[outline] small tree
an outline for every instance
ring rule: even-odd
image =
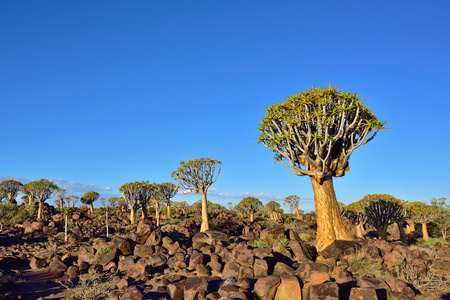
[[[152,197],[153,199],[153,205],[155,210],[155,214],[158,228],[160,225],[160,218],[162,209],[167,203],[167,199],[165,194],[164,193],[163,189],[165,189],[160,185],[162,184],[158,184],[154,183],[153,186],[154,196]]]
[[[254,215],[262,205],[262,203],[259,199],[252,197],[245,197],[240,201],[240,205],[242,206],[244,212],[246,212],[249,216],[250,222],[253,222],[254,220]]]
[[[77,203],[80,198],[79,197],[74,195],[69,195],[71,196],[65,197],[65,201],[66,201],[68,208],[69,206],[70,203],[71,205],[71,207],[74,208],[76,203]]]
[[[101,203],[103,208],[107,207],[106,206],[106,199],[105,198],[101,198],[99,199]]]
[[[429,238],[427,227],[427,223],[434,221],[438,215],[436,207],[418,201],[416,202],[412,202],[407,205],[407,213],[411,218],[415,222],[422,224],[422,228],[423,240],[428,240]]]
[[[130,213],[130,220],[133,225],[135,222],[135,213],[138,206],[138,202],[140,183],[138,182],[131,182],[123,185],[119,188],[119,190],[123,197],[124,204],[125,204],[129,207],[130,207],[131,212]]]
[[[55,197],[58,198],[54,201],[59,202],[58,205],[59,208],[63,208],[64,206],[64,200],[66,196],[66,190],[62,188],[59,188],[59,189],[55,191]]]
[[[297,217],[298,220],[302,219],[299,211],[299,207],[300,197],[296,195],[289,195],[291,196],[287,196],[284,200],[284,205],[288,206],[291,209],[295,210]]]
[[[88,191],[90,192],[86,192],[81,198],[81,202],[87,205],[89,205],[91,213],[95,213],[94,212],[93,202],[94,202],[99,199],[100,195],[97,192],[93,191]]]
[[[119,197],[115,197],[113,196],[109,198],[108,199],[107,201],[109,206],[113,208],[115,208],[117,205],[117,198]]]
[[[387,241],[387,227],[397,221],[404,213],[404,208],[401,206],[395,203],[383,200],[376,200],[368,203],[365,209],[365,214],[367,217],[367,222],[371,225],[376,228],[378,235],[379,239]]]
[[[5,195],[8,202],[9,203],[17,204],[16,198],[21,187],[22,187],[22,183],[18,181],[14,180],[7,180],[0,182],[0,190],[4,192]]]
[[[217,160],[209,158],[201,158],[199,159],[190,160],[186,162],[182,161],[180,163],[180,167],[172,173],[172,177],[177,181],[181,189],[188,193],[199,193],[202,197],[202,222],[200,231],[204,232],[209,229],[207,199],[207,191],[212,184],[216,181],[220,173],[222,163]]]
[[[44,202],[48,199],[52,197],[54,192],[60,188],[57,185],[50,181],[46,179],[42,179],[38,181],[32,181],[28,183],[28,187],[30,192],[33,196],[33,198],[36,198],[39,203],[38,214],[37,220],[38,219],[39,220],[43,218],[44,214]]]
[[[286,98],[285,102],[274,104],[267,108],[265,116],[259,128],[260,135],[259,142],[272,151],[276,153],[275,160],[280,162],[298,176],[308,176],[313,186],[317,220],[316,250],[321,251],[336,240],[354,240],[345,227],[340,217],[335,193],[332,178],[343,176],[349,169],[349,159],[354,150],[372,140],[380,129],[384,129],[385,122],[381,122],[369,109],[363,105],[363,101],[356,93],[344,92],[337,88],[329,86],[325,88],[313,88]]]
[[[432,198],[430,202],[432,205],[436,207],[437,217],[435,221],[439,226],[441,230],[442,238],[445,241],[447,237],[447,233],[450,229],[450,205],[447,205],[446,202],[447,198],[446,197],[442,197],[438,199]]]
[[[171,217],[171,198],[173,198],[178,192],[179,187],[173,183],[171,182],[164,182],[166,183],[161,183],[159,186],[159,193],[161,193],[164,197],[166,202],[167,210],[167,218],[170,219]]]
[[[280,209],[280,204],[274,201],[270,201],[266,204],[265,208],[269,214],[271,220],[278,221],[278,215],[277,210]]]

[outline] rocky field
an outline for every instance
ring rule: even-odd
[[[68,217],[68,240],[64,240],[65,217],[51,206],[46,206],[46,216],[51,216],[46,221],[27,220],[23,223],[2,227],[0,243],[0,299],[212,299],[362,299],[450,299],[450,246],[438,244],[432,246],[417,244],[411,235],[408,244],[397,241],[395,229],[390,230],[389,242],[370,237],[352,242],[337,241],[318,254],[313,246],[315,222],[314,215],[303,215],[301,220],[287,220],[277,223],[261,219],[251,223],[224,212],[211,217],[213,230],[199,233],[199,222],[195,215],[181,214],[157,227],[153,218],[130,224],[127,213],[117,209],[110,214],[107,235],[106,216],[101,211],[91,215],[87,209],[77,210]]]

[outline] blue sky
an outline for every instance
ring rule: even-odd
[[[310,87],[329,84],[361,94],[380,119],[388,121],[388,132],[380,132],[374,140],[356,150],[350,159],[350,173],[334,181],[338,200],[347,204],[373,193],[387,193],[407,201],[426,201],[434,197],[449,197],[449,98],[447,90],[450,83],[449,1],[144,1],[0,1],[0,95],[3,141],[0,150],[0,180],[15,178],[25,182],[49,177],[72,194],[80,195],[93,189],[105,197],[119,195],[118,188],[124,183],[140,180],[155,182],[171,181],[171,174],[182,160],[204,157],[211,157],[222,161],[222,172],[209,193],[209,200],[224,205],[231,201],[236,205],[245,195],[257,196],[264,204],[271,200],[282,201],[287,195],[300,195],[300,208],[307,212],[314,210],[313,193],[309,178],[296,176],[281,164],[274,164],[272,153],[256,143],[258,125],[267,106]],[[177,195],[174,200],[192,202],[200,199],[200,195]]]

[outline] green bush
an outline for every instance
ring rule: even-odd
[[[257,239],[259,240],[254,240],[253,244],[251,246],[255,248],[271,248],[271,245],[270,244],[266,242],[261,240],[262,239]]]
[[[19,224],[25,221],[35,213],[36,207],[35,203],[32,202],[32,204],[23,205],[19,206],[15,204],[10,203],[4,204],[0,204],[0,223],[5,226]]]
[[[55,236],[56,239],[60,240],[64,240],[65,236],[65,233],[63,232],[58,232]]]
[[[430,238],[427,240],[420,240],[416,243],[421,244],[427,245],[431,247],[432,247],[437,243],[439,242],[440,243],[443,245],[448,243],[444,240],[437,238]]]
[[[372,274],[376,276],[377,277],[381,277],[381,266],[379,263],[371,261],[368,259],[366,254],[363,250],[349,257],[348,261],[349,265],[349,271],[353,273],[357,272],[360,277],[364,277],[365,275]]]
[[[100,260],[100,259],[104,254],[108,253],[112,250],[109,246],[105,245],[107,246],[104,246],[99,249],[98,250],[95,254],[96,259],[99,260]]]

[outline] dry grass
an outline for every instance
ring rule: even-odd
[[[421,292],[432,291],[437,290],[445,292],[450,292],[450,285],[448,281],[440,277],[436,276],[433,271],[429,271],[424,275],[419,275],[413,265],[408,264],[404,262],[395,269],[398,275],[398,278],[412,285]]]
[[[97,300],[106,299],[116,289],[115,285],[112,281],[113,275],[105,280],[97,276],[94,276],[90,278],[86,276],[81,276],[80,280],[77,285],[73,286],[68,285],[61,282],[59,283],[67,289],[71,297],[75,299],[82,300]]]
[[[354,274],[356,273],[360,276],[363,277],[369,274],[374,274],[378,279],[384,277],[381,271],[382,267],[380,263],[374,262],[367,258],[368,256],[364,249],[363,249],[350,256],[349,256],[348,260],[349,266],[348,270]]]

